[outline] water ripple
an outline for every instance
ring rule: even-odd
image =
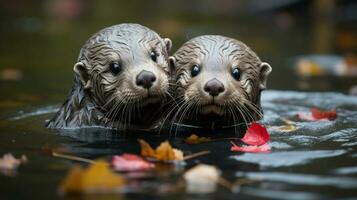
[[[339,156],[345,154],[347,150],[311,150],[307,151],[297,151],[279,152],[275,152],[268,154],[262,154],[246,153],[242,155],[236,155],[229,157],[239,161],[254,163],[258,164],[263,167],[284,167],[298,165],[302,165],[310,162],[315,159],[325,158]]]
[[[281,182],[286,183],[299,185],[322,186],[330,186],[347,189],[352,189],[357,188],[357,178],[346,177],[324,176],[308,174],[289,173],[271,172],[249,172],[245,173],[237,173],[236,175],[241,177],[245,177],[254,180]]]

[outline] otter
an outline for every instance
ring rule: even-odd
[[[223,36],[215,35],[204,35],[192,39],[183,44],[170,58],[170,65],[174,87],[172,90],[177,103],[176,109],[171,116],[172,123],[179,123],[202,127],[212,128],[227,127],[242,124],[247,127],[250,122],[260,120],[263,115],[260,100],[261,93],[266,87],[267,79],[272,70],[271,66],[267,62],[262,62],[258,56],[244,43],[235,39]]]
[[[80,51],[78,59],[74,66],[74,79],[72,88],[66,100],[52,119],[48,121],[47,127],[57,129],[91,127],[96,126],[117,129],[137,129],[135,128],[149,129],[155,127],[160,118],[159,112],[164,105],[168,96],[169,84],[169,71],[168,62],[169,52],[172,45],[171,40],[167,38],[162,38],[154,31],[144,26],[137,24],[120,24],[105,28],[96,33],[87,40]]]

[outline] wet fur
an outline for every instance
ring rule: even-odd
[[[119,24],[104,29],[95,34],[85,43],[80,52],[77,62],[74,67],[75,76],[72,89],[63,105],[54,117],[47,123],[47,127],[59,129],[64,128],[75,128],[91,126],[103,126],[111,128],[127,129],[128,128],[153,128],[161,116],[157,113],[162,107],[166,100],[169,88],[168,79],[168,52],[171,47],[171,42],[168,38],[163,39],[155,32],[146,27],[136,24]],[[135,85],[135,76],[142,70],[146,70],[155,74],[157,78],[155,85],[150,90],[150,98],[147,91]],[[114,61],[122,63],[122,71],[117,75],[113,75],[109,69],[109,64]],[[149,55],[152,50],[158,55],[156,63],[151,60]]]
[[[182,45],[170,59],[173,73],[174,91],[173,95],[176,99],[177,104],[171,117],[173,122],[204,126],[221,125],[244,124],[261,119],[263,115],[260,102],[261,91],[265,89],[267,77],[271,71],[271,67],[266,63],[262,62],[256,54],[245,44],[237,40],[223,36],[213,35],[207,35],[194,38]],[[206,82],[214,78],[218,79],[225,84],[226,91],[221,95],[215,98],[215,105],[208,105],[212,103],[208,94],[204,92],[203,87]],[[238,81],[231,76],[231,68],[238,67],[241,72],[241,79]],[[191,68],[195,64],[201,65],[201,73],[194,77],[191,76]],[[213,116],[209,114],[212,111],[216,112]]]

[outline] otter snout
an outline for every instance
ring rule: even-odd
[[[148,89],[152,87],[153,83],[156,81],[156,77],[154,73],[144,70],[143,70],[137,75],[136,80],[136,85],[145,88],[143,89]]]
[[[224,84],[220,81],[215,78],[210,80],[204,85],[204,91],[213,97],[218,96],[219,94],[224,92],[225,90]]]

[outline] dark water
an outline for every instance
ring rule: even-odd
[[[183,141],[185,132],[175,136],[166,134],[111,133],[107,130],[84,130],[77,132],[69,131],[61,133],[44,128],[43,123],[53,112],[53,107],[35,107],[31,112],[27,111],[23,114],[15,114],[14,117],[2,120],[0,128],[1,132],[1,153],[11,152],[17,155],[26,154],[30,162],[26,165],[20,167],[15,177],[0,176],[1,194],[6,199],[21,199],[29,197],[36,199],[46,199],[59,198],[57,188],[69,168],[74,164],[70,161],[44,155],[41,149],[45,144],[54,147],[62,147],[72,154],[88,158],[108,157],[126,152],[139,153],[139,145],[136,141],[137,137],[144,138],[154,145],[168,138],[174,146],[181,149],[188,154],[204,150],[211,150],[211,154],[187,161],[185,166],[177,168],[167,167],[159,172],[154,172],[153,178],[137,180],[132,180],[129,185],[130,192],[123,195],[123,199],[128,198],[197,199],[260,199],[352,199],[357,197],[357,106],[357,97],[347,96],[337,93],[310,93],[296,92],[266,91],[263,96],[263,105],[265,112],[265,118],[260,122],[270,127],[272,153],[266,154],[242,153],[230,152],[230,145],[229,140],[221,140],[193,145],[189,145]],[[218,187],[217,192],[210,195],[197,196],[186,194],[184,188],[177,186],[183,181],[179,178],[184,170],[198,163],[204,163],[216,165],[222,172],[222,176],[232,182],[239,180],[250,180],[251,183],[242,185],[238,191],[232,192],[223,187]],[[311,106],[316,106],[326,109],[337,107],[338,117],[335,121],[304,122],[297,120],[295,116],[298,111],[308,111]],[[296,122],[297,131],[285,133],[273,128],[282,124],[281,117],[286,117]],[[110,199],[118,196],[105,196]]]
[[[167,138],[176,147],[189,154],[203,150],[210,150],[211,154],[187,162],[185,166],[177,168],[168,167],[160,172],[154,172],[154,177],[130,183],[131,192],[121,195],[85,196],[89,199],[135,199],[348,199],[357,199],[357,97],[344,95],[352,85],[357,85],[357,78],[331,76],[300,78],[293,73],[294,58],[299,55],[322,54],[343,55],[347,53],[355,53],[357,48],[355,37],[357,31],[355,10],[342,4],[337,13],[323,20],[316,18],[310,4],[305,1],[286,7],[271,8],[249,1],[190,1],[174,1],[158,0],[148,3],[144,1],[82,1],[78,0],[56,1],[0,1],[0,155],[10,152],[16,156],[27,155],[29,163],[19,168],[16,175],[10,176],[0,174],[0,199],[62,199],[56,189],[69,169],[73,166],[73,162],[49,156],[42,152],[43,146],[60,147],[73,154],[93,159],[100,157],[106,158],[124,152],[139,153],[137,137],[144,138],[155,145]],[[272,152],[268,154],[231,153],[229,139],[194,145],[185,144],[183,136],[191,131],[175,135],[166,134],[113,133],[107,130],[89,130],[62,133],[44,128],[44,121],[52,116],[64,99],[71,85],[73,65],[84,41],[93,33],[104,27],[123,22],[133,22],[145,25],[172,39],[174,51],[187,39],[203,34],[221,34],[242,40],[254,49],[262,59],[272,64],[273,72],[268,83],[270,89],[263,94],[264,119],[260,122],[270,127]],[[199,162],[216,165],[222,172],[222,176],[231,182],[251,180],[234,193],[220,186],[215,194],[199,196],[188,195],[180,185],[182,172]],[[308,111],[313,105],[323,109],[337,108],[338,117],[335,121],[313,122],[300,122],[294,117],[298,111]],[[286,133],[278,132],[274,127],[282,125],[282,116],[296,122],[297,131]],[[331,93],[311,92],[287,92],[283,90],[336,91]],[[346,46],[344,38],[352,35]],[[354,1],[342,1],[346,4]]]

